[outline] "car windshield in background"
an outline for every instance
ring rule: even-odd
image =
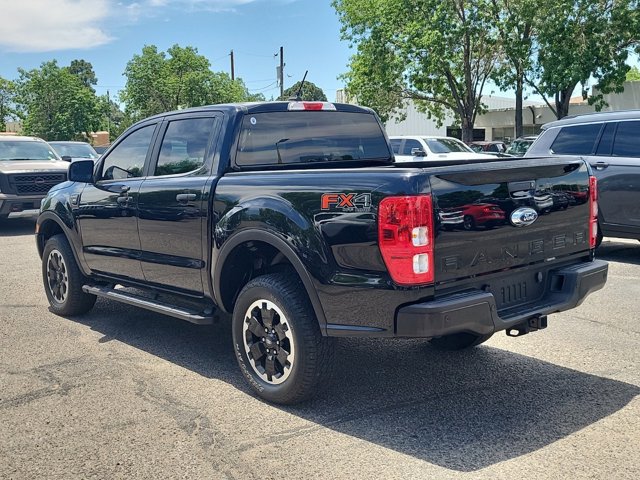
[[[50,146],[44,142],[36,141],[8,140],[6,141],[0,141],[0,161],[41,160],[58,160],[59,158]]]
[[[533,142],[534,141],[528,140],[515,140],[510,146],[507,151],[507,153],[514,154],[525,154],[528,149]]]
[[[381,128],[375,117],[371,114],[325,111],[303,111],[299,112],[276,112],[249,114],[244,117],[236,159],[237,165],[246,166],[290,164],[298,164],[339,161],[390,161],[391,153]]]
[[[82,158],[95,160],[99,156],[89,144],[77,143],[49,142],[50,144],[60,156],[69,156],[73,158]]]
[[[453,139],[435,139],[425,138],[425,141],[432,152],[437,154],[441,153],[462,152],[472,152],[472,150],[465,145],[463,143]]]

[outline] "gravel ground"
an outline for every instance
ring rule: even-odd
[[[0,478],[127,478],[291,479],[550,478],[640,479],[640,332],[639,319],[640,279],[640,242],[607,238],[598,255],[611,262],[608,285],[573,311],[551,316],[547,330],[513,339],[499,333],[478,349],[457,354],[436,352],[423,341],[341,340],[338,349],[340,371],[326,394],[304,406],[282,408],[271,406],[255,398],[246,387],[232,354],[229,325],[199,326],[101,299],[90,314],[71,319],[54,316],[47,308],[33,236],[33,217],[24,216],[0,223]]]

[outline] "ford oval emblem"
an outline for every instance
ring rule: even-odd
[[[519,227],[527,226],[532,224],[536,221],[538,217],[538,213],[534,209],[527,207],[522,207],[524,208],[519,208],[512,212],[510,217],[510,221],[514,226]]]

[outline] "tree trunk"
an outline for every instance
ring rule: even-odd
[[[522,72],[518,70],[517,75],[515,96],[516,94],[515,103],[515,138],[523,137],[523,90],[524,76]]]
[[[571,97],[575,89],[575,85],[574,85],[556,93],[555,100],[556,98],[556,115],[557,119],[561,119],[568,116]]]
[[[473,130],[474,124],[470,119],[463,115],[462,122],[462,142],[469,143],[473,141]]]

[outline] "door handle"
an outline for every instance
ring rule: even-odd
[[[196,194],[191,193],[187,194],[188,193],[182,193],[184,194],[180,194],[176,195],[176,200],[181,203],[185,203],[187,202],[196,200]]]
[[[605,162],[596,162],[595,167],[598,170],[603,170],[609,166],[609,163]]]

